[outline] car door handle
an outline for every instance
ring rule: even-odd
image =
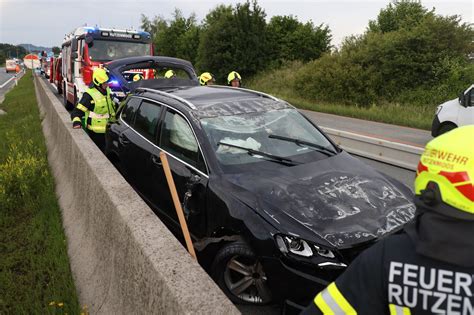
[[[123,145],[127,145],[131,142],[130,141],[127,137],[122,134],[122,135],[119,136],[119,142]]]
[[[162,163],[160,158],[156,155],[152,155],[151,158],[151,160],[155,165],[162,166]]]

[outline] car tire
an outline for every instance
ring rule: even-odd
[[[438,130],[438,136],[439,136],[456,128],[457,128],[457,125],[453,123],[443,123]]]
[[[231,301],[237,304],[242,304],[263,305],[268,304],[272,301],[271,292],[268,286],[267,279],[262,265],[250,247],[243,242],[239,241],[224,245],[217,254],[211,268],[211,276]]]

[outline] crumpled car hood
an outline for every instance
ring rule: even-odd
[[[307,164],[290,167],[280,167],[270,170],[235,175],[226,175],[226,180],[241,188],[235,190],[236,196],[256,211],[281,232],[314,241],[325,242],[329,245],[338,248],[346,248],[381,237],[407,223],[414,217],[415,207],[412,202],[413,194],[407,187],[395,180],[381,174],[344,152],[333,157]]]

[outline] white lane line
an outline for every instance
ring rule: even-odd
[[[4,87],[6,85],[12,80],[16,78],[14,77],[11,78],[4,83],[5,84],[0,85],[0,89]]]

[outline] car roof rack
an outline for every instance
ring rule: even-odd
[[[217,88],[237,90],[240,90],[248,92],[259,96],[271,99],[275,101],[281,101],[281,100],[273,96],[262,92],[249,89],[245,88],[238,87],[233,87],[221,85],[210,85],[207,87]]]
[[[197,109],[194,104],[178,96],[174,95],[170,93],[165,92],[154,89],[140,87],[135,90],[141,90],[157,94],[171,98],[175,99],[189,107],[194,110],[196,110]]]

